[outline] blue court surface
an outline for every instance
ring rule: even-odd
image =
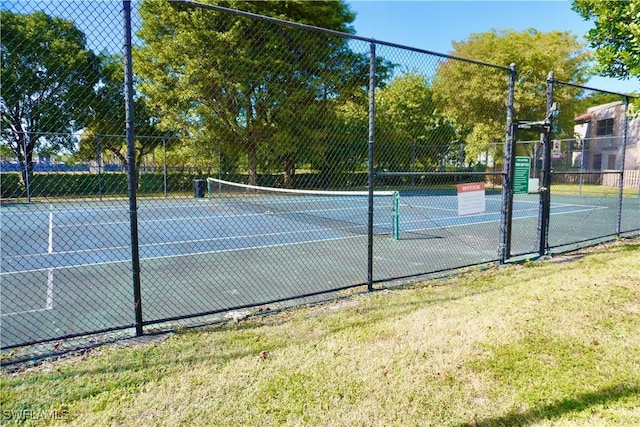
[[[367,232],[367,200],[360,198],[334,201],[314,198],[312,208],[308,200],[288,201],[278,199],[249,204],[232,200],[196,199],[181,203],[158,201],[140,201],[138,209],[139,245],[141,259],[178,256],[199,253],[293,244],[343,238]],[[26,207],[2,207],[2,274],[23,273],[44,269],[69,267],[90,264],[127,261],[131,259],[130,228],[128,205],[124,202],[94,205],[90,203],[62,204],[36,204]],[[500,199],[486,198],[486,212],[464,216],[458,216],[455,196],[426,197],[416,196],[404,196],[400,198],[398,214],[401,241],[403,234],[500,221]],[[375,201],[374,234],[392,234],[394,215],[391,197]],[[552,204],[552,215],[568,215],[606,209],[606,207],[575,204]],[[514,201],[514,219],[538,218],[538,201]],[[281,210],[272,210],[276,205]]]

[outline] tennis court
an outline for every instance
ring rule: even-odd
[[[288,195],[243,195],[234,194],[201,198],[139,199],[138,218],[142,300],[145,323],[242,306],[248,306],[367,283],[367,230],[368,204],[365,196],[321,197],[292,197]],[[134,320],[129,213],[127,200],[110,200],[2,205],[2,347],[95,331],[133,326]],[[499,195],[487,195],[485,213],[459,217],[455,195],[434,195],[403,191],[394,204],[393,191],[376,194],[374,206],[374,281],[382,281],[495,260],[497,256],[501,203]],[[538,207],[537,196],[525,196],[514,201],[514,239],[523,248],[534,248]],[[579,215],[590,215],[599,222],[613,224],[616,210],[599,205],[554,202],[552,206],[552,226],[569,228]]]

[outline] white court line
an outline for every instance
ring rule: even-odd
[[[206,215],[188,216],[180,216],[174,217],[143,220],[139,220],[137,224],[146,224],[176,222],[180,222],[205,219],[228,219],[263,216],[268,214],[268,206],[265,206],[265,212],[253,213],[229,214]],[[84,222],[64,224],[57,225],[56,228],[71,228],[95,226],[102,226],[117,225],[121,224],[126,225],[130,224],[127,219],[122,221],[94,222]],[[353,207],[351,208],[317,209],[309,210],[295,210],[283,212],[283,214],[312,214],[318,212],[361,211],[365,214],[367,207]],[[336,221],[341,221],[341,218],[335,218]],[[384,206],[379,206],[379,208],[384,208]],[[327,219],[332,221],[332,218]]]
[[[255,246],[190,253],[159,256],[142,258],[144,260],[150,260],[176,258],[188,256],[242,251],[276,247],[281,247],[312,243],[338,240],[342,240],[366,237],[366,235],[337,237],[286,243],[276,243],[268,245]],[[190,240],[179,242],[165,242],[143,245],[139,247],[146,247],[159,246],[183,243],[192,243],[202,241],[231,240],[252,237],[260,237],[277,236],[303,233],[309,231],[332,231],[336,228],[327,229],[311,230],[299,230],[291,232],[281,233],[274,233],[252,234],[240,236],[232,236],[208,239]],[[404,232],[411,232],[427,230],[453,228],[486,223],[497,222],[496,218],[484,221],[479,221],[471,223],[466,222],[458,224],[454,224],[443,226],[438,226],[420,229],[407,230]],[[94,263],[87,263],[56,267],[52,270],[114,264],[131,262],[129,258],[124,260],[109,261]],[[8,272],[0,272],[0,276],[15,274],[48,271],[49,267],[40,269],[19,270]],[[608,208],[604,207],[581,205],[590,208],[577,211],[553,213],[551,215],[563,215],[586,211],[590,211]],[[115,248],[102,248],[100,249],[91,249],[80,251],[61,252],[58,254],[92,252],[99,250],[111,250]],[[456,217],[439,218],[438,221],[460,218]],[[528,219],[536,216],[526,216],[513,219]],[[409,223],[424,222],[435,222],[432,220],[427,220],[423,221],[413,221]],[[494,215],[498,213],[484,213],[476,216],[487,215]],[[28,256],[21,256],[5,257],[8,258],[24,258]],[[130,246],[116,247],[115,249],[129,248]],[[43,254],[31,254],[30,256],[38,256]]]
[[[48,271],[47,284],[47,298],[46,309],[48,310],[53,309],[54,297],[54,289],[53,285],[54,281],[54,269],[49,267]]]
[[[319,232],[339,230],[335,227],[320,229],[304,229],[287,232],[252,234],[187,240],[152,243],[140,245],[140,248],[159,247],[180,244],[234,240],[249,238],[271,237],[301,234],[311,231]],[[491,219],[486,221],[464,222],[459,224],[437,225],[437,222],[459,219],[459,215],[434,219],[407,221],[400,222],[404,224],[433,223],[437,226],[418,229],[405,230],[405,232],[438,229],[443,229],[476,224],[484,224],[498,221],[498,219]],[[118,246],[86,249],[82,250],[56,252],[55,255],[77,254],[126,249],[130,249],[130,245]],[[53,269],[59,269],[127,262],[131,260],[126,259],[124,260],[109,261],[97,263],[87,263],[57,267]],[[199,254],[206,254],[229,251],[226,249],[184,254],[179,254],[156,257],[142,258],[149,259],[168,258]],[[589,208],[575,211],[554,213],[551,215],[563,215],[608,208],[604,207],[583,205],[574,205]],[[21,273],[48,271],[48,268],[39,269],[19,270],[8,272],[0,272],[0,276]],[[361,236],[348,236],[333,238],[303,241],[297,243],[310,243],[320,241],[337,240]],[[7,260],[16,258],[21,259],[46,255],[44,254],[30,254],[26,255],[10,256],[3,257]],[[253,249],[265,247],[285,246],[296,243],[289,243],[241,248],[236,248],[231,250]],[[499,215],[501,212],[487,212],[473,216]],[[536,209],[516,210],[514,214],[518,212],[537,212]],[[529,219],[538,215],[532,215],[515,218],[513,219]],[[387,223],[373,225],[377,227],[388,225]]]
[[[7,317],[26,314],[36,313],[41,312],[45,312],[50,310],[53,308],[42,308],[40,309],[26,310],[0,314],[0,317]]]
[[[21,210],[17,211],[4,208],[2,210],[2,215],[14,215],[22,217],[32,215],[40,215],[44,212],[47,212],[52,210],[57,213],[90,213],[114,211],[118,211],[124,213],[122,214],[128,213],[128,205],[121,207],[113,207],[91,208],[82,209],[82,208],[69,209],[59,208],[52,208],[48,209],[44,206],[33,210]],[[49,206],[53,206],[52,204]]]
[[[252,234],[237,235],[196,239],[151,243],[143,244],[138,247],[145,248],[182,244],[205,242],[224,241],[228,241],[249,238],[256,238],[305,234],[309,232],[321,232],[334,231],[353,228],[353,226],[346,226],[342,227],[297,229],[293,231]],[[53,252],[56,255],[60,255],[90,253],[105,251],[109,251],[127,249],[131,249],[130,245],[119,246],[92,248],[80,250],[64,251]],[[16,259],[27,259],[33,257],[42,257],[51,253],[37,253],[32,254],[5,256],[3,259],[7,260]],[[376,223],[373,227],[379,227],[390,226],[390,224],[386,223]],[[34,270],[19,270],[23,272],[40,271],[44,271],[47,269],[38,269]],[[0,275],[13,274],[20,271],[13,272],[0,272]],[[55,269],[64,268],[68,268],[69,266],[57,267]],[[310,240],[305,242],[314,242],[318,240]],[[366,228],[366,224],[361,226]]]
[[[458,208],[445,208],[433,206],[419,205],[400,202],[399,208],[400,207],[401,208],[406,207],[404,208],[409,208],[425,210],[443,211],[450,212],[456,212]]]
[[[304,244],[361,238],[367,238],[367,235],[357,235],[351,236],[338,237],[287,243],[277,243],[266,245],[246,247],[226,249],[216,250],[201,252],[169,255],[141,258],[141,260],[151,260],[190,257],[197,255],[204,255],[220,253],[235,252],[268,248],[279,247],[294,246]],[[130,263],[132,259],[119,260],[94,263],[88,263],[51,268],[54,270],[60,270],[69,268],[90,267],[114,264],[123,263]],[[5,275],[28,273],[47,271],[50,268],[43,268],[39,269],[21,270],[0,273],[0,276]],[[38,309],[25,312],[38,311],[42,311],[46,309]]]
[[[0,317],[4,317],[48,311],[53,309],[53,271],[57,269],[87,267],[130,262],[130,260],[121,260],[98,263],[93,263],[44,269],[25,270],[8,273],[0,273],[0,275],[25,273],[42,271],[46,270],[48,273],[48,281],[47,304],[46,308],[0,314]],[[344,240],[368,237],[367,236],[351,236],[313,240],[298,242],[285,243],[229,249],[193,253],[162,256],[144,258],[144,260],[151,260],[177,258],[188,256],[233,252],[279,247],[293,246],[311,243],[319,243],[329,241]],[[582,205],[560,205],[563,206],[578,206],[588,208],[577,211],[554,213],[551,215],[562,215],[602,209],[607,209],[606,207]],[[404,232],[416,232],[437,229],[464,227],[469,226],[467,223],[444,226],[439,226],[420,229],[408,230]],[[496,219],[475,222],[472,224],[480,224],[496,222]],[[263,235],[248,235],[244,236],[238,236],[233,238],[254,237],[265,236]],[[290,233],[269,233],[265,235],[295,234],[296,232]],[[533,216],[514,218],[515,219],[525,219],[535,217]],[[173,244],[171,243],[154,244],[154,245]],[[450,217],[447,219],[453,219],[459,217]],[[218,238],[222,240],[229,238]],[[184,241],[187,243],[193,241]],[[487,214],[479,214],[478,216],[483,215]]]
[[[46,311],[53,310],[53,268],[49,268],[47,271],[47,304],[45,308],[36,308],[32,310],[14,311],[10,313],[4,313],[0,314],[0,317],[18,316],[22,314],[41,313]]]
[[[1,209],[3,216],[15,215],[22,217],[26,215],[40,215],[44,212],[48,212],[52,211],[56,213],[65,214],[82,213],[95,213],[115,211],[124,215],[129,215],[129,206],[102,207],[74,208],[67,209],[63,208],[54,208],[52,203],[49,209],[42,207],[36,210],[24,211],[14,211],[4,208]],[[233,201],[225,202],[205,200],[201,203],[187,203],[183,204],[179,203],[155,205],[151,204],[148,205],[143,202],[138,204],[138,214],[144,214],[148,212],[161,212],[167,210],[174,210],[178,208],[203,208],[225,206],[233,207],[235,205]],[[275,200],[267,203],[283,203],[290,204],[294,202],[290,201],[281,201]]]
[[[443,226],[438,225],[435,219],[428,219],[403,222],[402,224],[431,223],[435,224],[435,226],[426,228],[405,230],[405,232],[411,232],[428,230],[452,228],[463,226],[468,226],[478,224],[482,224],[494,222],[498,222],[499,218],[497,219],[492,219],[484,221],[465,222],[458,224],[443,225]],[[586,209],[579,210],[575,210],[568,212],[559,212],[551,213],[552,216],[559,215],[564,215],[604,209],[608,209],[607,207],[591,206],[582,205]],[[500,212],[487,212],[489,213],[484,213],[466,216],[466,218],[470,218],[491,215],[500,215]],[[518,217],[514,217],[513,220],[536,218],[539,216],[537,215],[531,215]],[[461,218],[458,216],[437,218],[438,222]],[[537,212],[537,210],[531,209],[523,210],[514,211],[514,213],[525,212]],[[399,233],[402,234],[402,228]]]

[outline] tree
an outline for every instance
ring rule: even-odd
[[[160,112],[159,126],[164,129],[181,129],[186,136],[200,144],[223,141],[223,152],[241,150],[247,157],[250,184],[256,184],[260,153],[269,152],[282,163],[286,175],[292,176],[292,165],[302,148],[318,151],[317,145],[307,139],[313,130],[301,126],[339,95],[357,62],[357,57],[351,54],[344,39],[313,32],[302,32],[298,29],[169,2],[143,1],[139,10],[144,23],[137,35],[146,43],[135,51],[134,69],[142,79],[139,87],[152,108]],[[224,2],[226,6],[264,15],[278,17],[340,31],[353,32],[349,24],[355,17],[344,2],[316,2],[290,1],[286,2]]]
[[[0,101],[0,109],[2,128],[1,132],[2,142],[10,148],[20,161],[23,181],[27,183],[32,172],[32,162],[34,151],[40,149],[55,151],[65,148],[73,148],[77,142],[73,132],[82,128],[89,119],[89,107],[94,95],[94,87],[98,81],[99,66],[97,57],[86,46],[85,36],[71,21],[49,16],[42,12],[35,12],[31,14],[18,14],[8,11],[1,11],[0,18],[2,25],[1,53],[2,89]]]
[[[613,1],[609,0],[574,0],[572,9],[586,20],[594,20],[595,27],[588,31],[585,37],[595,51],[595,57],[597,61],[596,70],[602,75],[621,79],[636,78],[640,80],[640,0]]]
[[[90,118],[81,138],[81,143],[77,156],[86,159],[95,158],[96,152],[108,152],[117,157],[121,164],[126,166],[127,162],[125,126],[124,91],[124,70],[123,59],[121,55],[100,55],[100,79],[95,91],[96,94],[90,107]],[[177,141],[172,135],[157,129],[155,125],[156,119],[143,99],[138,97],[134,99],[135,129],[136,167],[138,171],[142,159],[163,143],[163,138],[172,144]]]
[[[556,31],[545,33],[530,29],[522,32],[508,31],[499,32],[493,31],[471,35],[466,41],[453,43],[453,56],[506,66],[512,63],[517,65],[517,78],[515,90],[515,118],[523,120],[542,120],[546,115],[545,89],[548,72],[554,70],[555,79],[578,84],[585,83],[589,55],[572,33]],[[506,105],[509,74],[505,70],[469,63],[454,59],[448,59],[440,64],[432,86],[435,100],[442,103],[444,114],[459,125],[467,142],[466,155],[468,160],[473,161],[481,154],[490,150],[493,143],[504,140],[506,129]],[[563,113],[557,122],[560,131],[572,136],[573,131],[572,114],[576,108],[575,99],[579,90],[571,87],[564,87],[554,92],[554,100],[559,102]],[[500,153],[493,153],[495,159]]]
[[[376,96],[377,104],[376,116],[377,120],[376,134],[379,148],[382,145],[382,155],[376,157],[381,167],[393,170],[410,170],[416,166],[416,162],[420,162],[422,168],[435,169],[444,159],[451,149],[458,136],[454,124],[442,115],[430,89],[428,79],[420,74],[413,72],[397,76],[385,87],[379,90]]]

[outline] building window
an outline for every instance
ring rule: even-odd
[[[610,170],[615,170],[616,168],[616,155],[608,155],[607,162],[607,169]]]
[[[593,170],[594,170],[598,171],[602,169],[602,154],[595,154],[593,158]]]
[[[602,136],[613,135],[614,133],[614,118],[609,118],[611,119],[599,120],[597,122],[596,135],[598,136]]]

